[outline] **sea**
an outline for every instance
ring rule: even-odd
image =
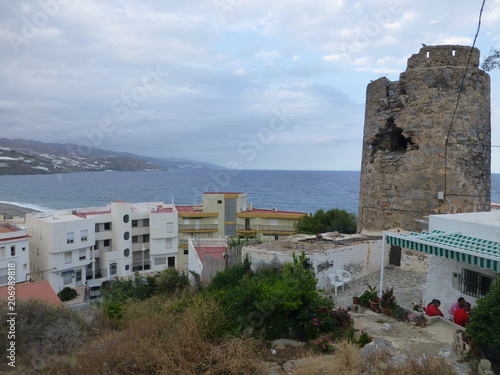
[[[301,171],[279,170],[235,170],[177,169],[176,170],[147,172],[93,172],[52,175],[0,175],[0,203],[8,203],[43,211],[61,209],[104,206],[112,201],[121,200],[133,202],[155,202],[174,203],[178,205],[191,205],[201,203],[203,192],[244,192],[248,193],[247,202],[253,204],[255,208],[269,209],[274,208],[285,211],[313,213],[320,209],[328,210],[334,208],[344,209],[357,214],[358,207],[360,171]],[[500,174],[492,174],[491,202],[500,202]]]

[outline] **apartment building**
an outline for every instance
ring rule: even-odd
[[[255,209],[252,204],[247,202],[247,193],[241,193],[205,192],[201,205],[185,206],[177,206],[179,221],[179,244],[188,254],[188,237],[195,238],[253,237],[260,237],[265,240],[277,240],[284,236],[295,233],[294,223],[307,213],[282,211],[276,208],[268,209]]]
[[[11,271],[11,276],[15,277],[15,283],[25,282],[30,271],[29,264],[29,254],[28,250],[29,246],[29,237],[24,229],[10,223],[0,223],[0,287],[8,284],[9,268]]]
[[[73,288],[85,284],[87,280],[129,276],[136,271],[158,271],[168,267],[187,268],[187,255],[178,258],[178,214],[174,205],[161,202],[132,203],[125,201],[115,201],[104,207],[74,209],[26,214],[26,224],[31,237],[30,246],[31,271],[30,275],[33,280],[48,280],[56,292],[68,286]]]

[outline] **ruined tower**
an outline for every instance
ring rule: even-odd
[[[479,69],[479,50],[467,46],[446,45],[425,47],[409,58],[406,71],[400,74],[399,81],[392,82],[384,77],[370,83],[367,88],[358,217],[358,231],[378,231],[394,228],[418,231],[422,229],[421,221],[427,215],[441,213],[490,211],[490,181],[491,135],[490,112],[490,79],[488,74]]]

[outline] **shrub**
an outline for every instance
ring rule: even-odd
[[[167,295],[171,295],[179,293],[190,285],[189,278],[187,274],[175,268],[168,268],[164,270],[159,272],[158,275],[156,285],[157,283],[157,292],[162,293]]]
[[[368,285],[368,289],[364,291],[362,295],[358,297],[361,305],[365,306],[369,305],[369,300],[373,298],[378,298],[378,293],[377,288],[376,286],[372,287],[373,286]]]
[[[16,329],[15,333],[16,349],[16,354],[22,357],[24,361],[18,361],[19,363],[26,362],[32,362],[34,366],[45,360],[47,356],[55,354],[66,353],[78,346],[83,342],[83,336],[87,331],[87,326],[79,313],[64,306],[56,306],[50,305],[43,301],[35,299],[23,300],[16,300]],[[7,350],[9,342],[6,340],[0,340],[0,351],[4,354]],[[7,338],[7,333],[8,325],[2,324],[0,327],[0,337]],[[8,313],[7,304],[0,304],[0,314],[5,317]]]
[[[333,300],[322,297],[316,289],[316,279],[303,252],[300,258],[293,255],[293,261],[285,264],[282,269],[263,269],[253,272],[249,272],[249,265],[240,265],[217,274],[208,289],[212,296],[218,300],[224,308],[229,332],[233,334],[240,334],[245,331],[250,331],[254,334],[270,339],[281,337],[290,337],[304,339],[317,337],[318,332],[312,334],[306,330],[313,317],[317,317],[318,310],[323,307],[331,310],[334,306]]]
[[[70,287],[65,287],[57,294],[61,301],[63,301],[63,302],[71,300],[75,298],[78,294],[76,290]]]
[[[300,233],[305,233],[314,234],[337,231],[341,233],[356,233],[356,215],[345,210],[339,209],[333,209],[326,211],[320,209],[313,215],[306,215],[301,217],[295,224],[296,231]]]
[[[497,318],[500,316],[500,281],[497,279],[490,289],[486,296],[477,300],[477,305],[472,310],[471,318],[465,329],[467,336],[469,336],[477,347],[485,354],[491,357],[496,361],[500,361],[500,319]]]

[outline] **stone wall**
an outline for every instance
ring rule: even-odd
[[[407,70],[400,75],[400,80],[392,82],[385,78],[381,78],[369,84],[367,88],[358,218],[358,231],[380,231],[392,228],[420,231],[421,225],[417,220],[436,213],[490,211],[490,158],[491,136],[490,113],[490,79],[488,74],[478,69],[479,59],[479,50],[464,46],[424,46],[419,52],[408,59]]]

